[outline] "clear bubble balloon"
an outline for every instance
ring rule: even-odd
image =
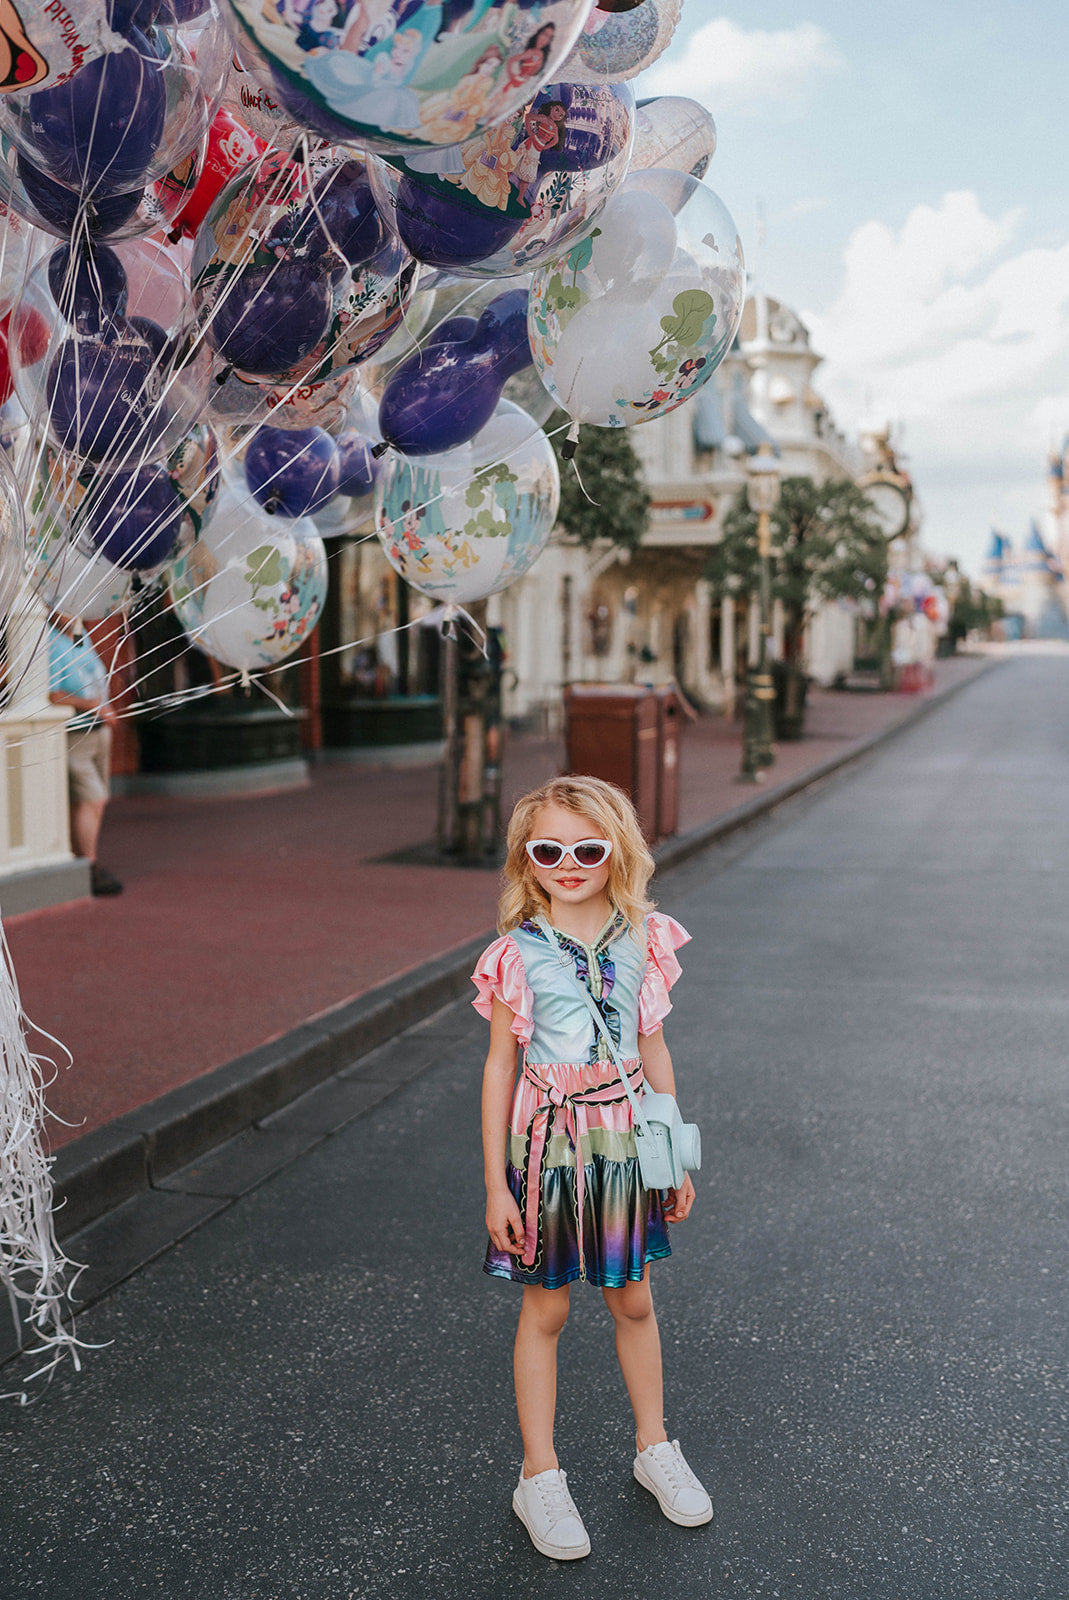
[[[101,620],[122,611],[130,601],[133,573],[114,566],[95,550],[88,550],[63,538],[51,541],[43,534],[34,546],[41,554],[31,567],[30,577],[31,585],[46,609],[90,621]]]
[[[27,221],[0,201],[0,316],[6,316],[20,292],[31,265],[43,246],[43,241]]]
[[[402,323],[419,284],[420,268],[408,250],[389,228],[379,210],[365,163],[346,152],[340,154],[327,149],[314,155],[307,164],[314,184],[294,222],[293,237],[297,246],[309,248],[313,255],[331,252],[341,257],[347,269],[336,273],[330,321],[323,340],[304,363],[286,376],[318,381],[371,359],[389,340]]]
[[[49,175],[12,146],[0,147],[0,202],[33,225],[59,238],[86,237],[99,241],[132,238],[170,227],[196,187],[200,174],[200,149],[186,156],[173,172],[128,192],[84,198],[79,187],[65,184]]]
[[[253,379],[231,370],[222,382],[213,382],[210,394],[210,415],[223,427],[253,427],[266,423],[275,427],[300,429],[315,426],[333,434],[343,425],[349,406],[361,386],[356,369],[349,369],[320,382],[299,381],[275,383]]]
[[[245,484],[260,505],[272,515],[295,517],[310,515],[321,508],[339,492],[341,480],[341,459],[337,444],[326,431],[317,427],[295,430],[263,426],[247,441],[244,454]]]
[[[11,317],[9,351],[16,392],[27,413],[38,421],[59,448],[110,469],[163,457],[188,431],[204,409],[210,376],[210,358],[193,340],[182,273],[153,240],[85,247],[57,247],[34,268]]]
[[[559,505],[560,480],[554,452],[544,434],[532,429],[531,419],[508,401],[502,401],[487,427],[468,444],[445,456],[412,461],[400,456],[389,458],[376,489],[377,532],[388,561],[408,584],[435,600],[465,604],[500,591],[528,571],[549,540]]]
[[[177,169],[196,149],[208,130],[221,86],[220,57],[221,24],[217,19],[208,31],[200,29],[197,60],[179,28],[128,25],[123,32],[111,35],[112,47],[80,65],[64,83],[0,95],[0,129],[28,165],[30,182],[59,183],[94,205],[140,191]]]
[[[133,573],[114,566],[87,539],[72,532],[71,517],[83,500],[88,484],[80,483],[74,465],[46,450],[30,501],[27,543],[27,568],[32,587],[48,610],[96,621],[121,610],[128,600]]]
[[[78,3],[71,5],[5,6],[0,31],[5,52],[3,86],[5,93],[47,88],[67,80],[79,66],[102,55],[114,43],[104,4]]]
[[[662,96],[639,103],[631,162],[631,171],[666,168],[683,172],[697,178],[702,178],[716,149],[717,137],[715,123],[711,114],[696,101],[681,96]]]
[[[337,3],[293,7],[279,0],[229,0],[242,63],[295,120],[334,143],[351,142],[376,150],[452,145],[510,117],[544,81],[560,76],[555,69],[571,48],[591,8],[592,0],[480,0],[473,6],[469,0],[341,0]]]
[[[166,468],[181,502],[180,549],[199,537],[212,513],[220,482],[221,467],[218,439],[210,425],[202,422],[195,425],[170,453],[166,462]]]
[[[339,537],[373,525],[375,487],[385,464],[372,453],[380,438],[377,404],[370,393],[360,389],[355,396],[335,436],[339,457],[339,487],[336,495],[314,513],[316,525],[323,537]]]
[[[222,93],[222,106],[259,138],[280,149],[294,149],[306,132],[304,125],[293,118],[270,88],[245,68],[239,48],[232,51],[230,71]]]
[[[630,89],[565,83],[549,84],[511,119],[456,147],[377,159],[370,166],[380,206],[405,244],[418,259],[472,277],[501,277],[520,273],[563,253],[573,241],[590,230],[601,207],[628,170],[634,120],[634,101]]]
[[[519,287],[497,292],[478,316],[462,315],[445,318],[424,341],[421,349],[394,369],[384,387],[379,402],[379,424],[383,439],[397,450],[413,455],[441,453],[470,440],[491,418],[508,380],[532,364],[526,328],[528,289]]]
[[[192,265],[193,298],[205,339],[226,365],[254,378],[278,378],[306,363],[327,337],[332,313],[334,282],[347,271],[342,257],[306,231],[298,233],[294,222],[309,194],[308,174],[302,165],[277,152],[252,164],[224,189],[197,234]]]
[[[675,409],[707,381],[729,350],[741,318],[746,281],[741,246],[733,220],[717,196],[689,175],[656,169],[630,176],[606,207],[597,229],[562,261],[535,274],[530,295],[528,325],[534,364],[546,388],[575,420],[608,427],[630,426]]]
[[[0,619],[7,616],[21,583],[26,551],[26,527],[21,493],[14,473],[5,456],[0,455]]]
[[[618,83],[633,78],[657,61],[671,42],[680,18],[682,0],[642,0],[639,4],[625,11],[593,9],[571,54],[563,66],[561,75],[577,82],[600,83]]]
[[[198,540],[171,567],[169,577],[170,596],[177,617],[193,642],[218,661],[244,672],[276,666],[299,649],[314,627],[323,606],[327,587],[327,559],[323,542],[310,518],[270,517],[248,492],[241,471],[226,471],[211,520]]]

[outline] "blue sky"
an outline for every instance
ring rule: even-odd
[[[707,0],[684,0],[682,20],[669,52],[634,84],[639,94],[686,93],[708,106],[717,121],[719,144],[706,178],[735,216],[749,259],[768,291],[802,313],[825,360],[816,382],[848,432],[878,416],[893,420],[925,510],[924,544],[977,570],[993,524],[1017,539],[1044,509],[1047,446],[1069,430],[1069,212],[1066,207],[1066,79],[1069,72],[1069,10],[1046,2],[1002,7],[979,0],[947,6],[753,3],[725,10]],[[765,242],[757,249],[758,211],[765,217]]]

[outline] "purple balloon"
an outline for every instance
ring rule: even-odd
[[[161,360],[168,351],[170,342],[166,330],[153,320],[143,316],[133,316],[127,319],[127,327],[133,330],[149,344],[159,365]]]
[[[84,216],[86,229],[93,238],[107,238],[118,232],[137,210],[144,192],[141,188],[130,193],[105,195],[83,201],[80,192],[56,181],[41,172],[20,150],[16,156],[17,171],[26,195],[42,219],[67,237],[72,234],[79,223],[79,216]]]
[[[293,430],[262,426],[247,446],[245,458],[245,479],[250,493],[267,512],[295,518],[310,514],[324,505],[338,493],[340,473],[338,449],[332,437],[319,427]]]
[[[268,267],[247,267],[227,276],[204,332],[210,343],[230,365],[253,376],[269,377],[285,373],[305,360],[328,331],[332,311],[331,256],[318,261],[285,258]]]
[[[161,381],[152,344],[127,324],[115,324],[100,335],[66,339],[51,362],[46,386],[52,430],[59,447],[97,463],[117,462],[131,454],[153,454],[170,420],[169,408],[161,401]]]
[[[161,0],[106,0],[106,14],[109,25],[117,32],[127,36],[132,26],[144,30],[151,26],[157,20],[162,8],[169,12],[170,6],[164,8]],[[165,14],[162,20],[169,24],[172,20],[171,16]]]
[[[162,64],[147,36],[132,24],[125,32],[130,45],[83,64],[67,82],[31,95],[32,143],[36,163],[55,178],[87,196],[123,194],[143,184],[163,135],[167,100]]]
[[[450,318],[446,318],[423,338],[423,349],[435,345],[466,341],[474,334],[478,325],[478,318],[462,314]]]
[[[128,301],[128,279],[119,256],[107,246],[84,248],[80,246],[65,246],[51,252],[47,268],[49,289],[61,315],[81,333],[98,334],[123,317]]]
[[[371,454],[371,442],[366,436],[355,430],[348,430],[340,435],[337,440],[340,470],[338,493],[353,498],[359,498],[371,492],[380,471],[380,464]]]
[[[108,561],[127,570],[144,571],[161,565],[175,553],[179,541],[183,508],[182,500],[165,468],[157,464],[148,464],[135,471],[119,471],[98,479],[98,486],[91,491],[78,520],[79,530],[86,532],[94,545]]]
[[[469,440],[491,419],[507,380],[532,362],[526,323],[528,290],[516,289],[497,296],[481,315],[473,332],[459,339],[441,340],[435,337],[393,371],[380,401],[379,424],[383,439],[403,453],[413,455],[438,454]]]
[[[495,217],[477,203],[466,205],[460,200],[445,197],[405,176],[399,180],[393,223],[399,237],[414,257],[423,262],[443,268],[459,267],[479,262],[492,255],[515,237],[524,223],[525,218]]]
[[[294,231],[293,242],[314,256],[331,249],[339,251],[351,268],[369,261],[390,243],[391,233],[377,209],[364,162],[352,159],[325,173],[314,186],[315,204],[306,203]]]

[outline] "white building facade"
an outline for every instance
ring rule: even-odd
[[[732,711],[747,660],[757,651],[757,602],[714,595],[702,576],[710,547],[722,537],[723,516],[746,481],[746,459],[767,439],[776,450],[781,477],[857,478],[866,468],[862,453],[837,430],[812,381],[820,360],[800,319],[788,308],[760,293],[747,301],[737,343],[719,370],[688,405],[630,431],[651,500],[649,526],[640,548],[632,554],[610,546],[588,551],[556,538],[525,579],[490,601],[489,620],[504,628],[516,685],[507,690],[506,714],[552,728],[558,724],[563,690],[571,682],[676,681],[697,705]],[[828,684],[853,666],[856,619],[846,607],[823,606],[812,620],[806,642],[806,667],[817,680]],[[773,652],[782,636],[781,618],[774,618]]]

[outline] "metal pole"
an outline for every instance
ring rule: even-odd
[[[459,743],[458,732],[458,646],[454,631],[450,629],[442,639],[441,675],[444,745],[439,775],[438,836],[439,853],[452,854],[456,847],[455,833],[457,809]]]
[[[771,521],[769,511],[758,511],[759,600],[760,620],[757,661],[751,664],[747,673],[743,739],[743,759],[738,781],[759,782],[764,780],[765,770],[774,760],[772,741],[772,703],[775,697],[773,680],[768,668],[768,641],[771,630]]]
[[[773,738],[773,705],[775,697],[775,688],[768,661],[768,645],[772,630],[771,581],[771,518],[767,509],[758,513],[758,549],[760,564],[760,630],[755,695],[759,713],[757,758],[762,767],[770,767],[774,761]]]

